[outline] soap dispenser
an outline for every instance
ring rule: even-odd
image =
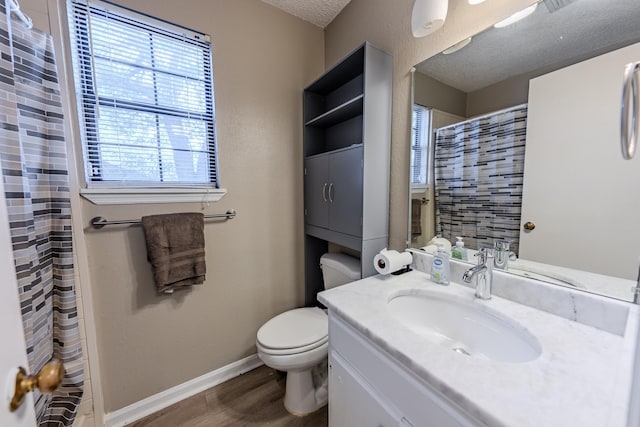
[[[454,247],[451,249],[452,258],[461,260],[466,261],[468,260],[466,248],[464,246],[463,237],[456,237],[457,240]]]
[[[431,280],[435,283],[443,285],[449,285],[450,281],[450,271],[449,254],[445,250],[445,246],[441,243],[437,243],[437,252],[433,255],[433,259],[431,271]]]

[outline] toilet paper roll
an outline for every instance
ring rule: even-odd
[[[394,250],[388,250],[385,248],[374,257],[374,267],[379,274],[389,274],[399,270],[412,263],[412,257],[411,253],[407,252],[400,253]]]

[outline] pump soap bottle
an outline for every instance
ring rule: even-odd
[[[461,260],[466,261],[468,260],[466,248],[464,246],[463,237],[456,237],[457,240],[454,247],[452,249],[452,258]]]
[[[433,256],[433,261],[431,271],[431,280],[435,283],[443,285],[449,285],[450,281],[450,269],[449,256],[447,252],[445,252],[444,245],[438,242],[437,247],[437,252]]]

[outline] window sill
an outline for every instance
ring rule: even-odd
[[[429,186],[423,185],[412,185],[411,188],[411,192],[414,193],[421,193],[425,192],[429,190]]]
[[[136,189],[126,188],[89,188],[80,190],[80,195],[84,198],[97,205],[121,205],[140,204],[163,203],[206,203],[215,202],[221,199],[226,193],[227,189],[185,188],[140,188]]]

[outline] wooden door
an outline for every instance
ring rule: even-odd
[[[2,345],[2,351],[0,351],[0,393],[7,393],[8,384],[15,381],[15,368],[20,367],[28,367],[24,334],[13,258],[6,205],[4,195],[5,194],[3,181],[0,179],[0,253],[4,254],[0,259],[0,301],[0,341]],[[9,399],[6,394],[0,400],[0,426],[25,427],[31,427],[36,425],[34,406],[32,395],[28,394],[19,410],[10,413],[8,406]]]

